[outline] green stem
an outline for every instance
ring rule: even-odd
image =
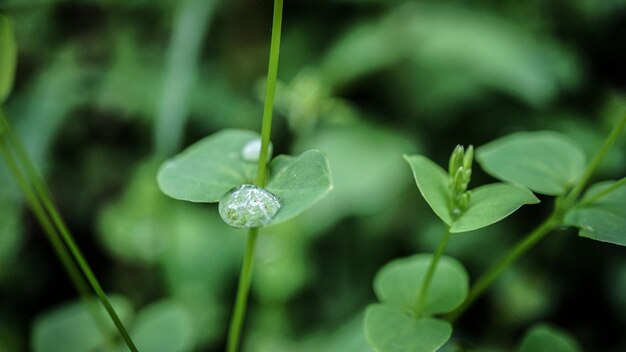
[[[566,197],[564,203],[566,207],[571,206],[580,194],[587,183],[621,133],[626,126],[626,115],[624,115],[613,128],[609,135],[606,139],[602,147],[595,155],[584,171],[583,175],[579,181]]]
[[[264,107],[262,127],[262,143],[257,173],[256,185],[260,187],[264,187],[266,182],[267,174],[267,162],[271,131],[274,102],[278,69],[282,23],[283,0],[275,0],[274,5],[273,20],[271,42],[267,81],[266,82],[266,95]]]
[[[427,294],[431,284],[437,266],[449,241],[451,234],[449,226],[446,226],[446,230],[439,244],[431,261],[425,277],[421,285],[415,310],[416,314],[420,315],[426,302]]]
[[[574,206],[576,208],[591,204],[595,202],[617,189],[625,185],[626,185],[626,178],[622,178],[600,192],[578,203]]]
[[[521,256],[529,250],[538,242],[542,239],[552,230],[561,223],[561,216],[555,211],[552,215],[525,237],[517,243],[514,247],[508,254],[481,276],[471,289],[465,302],[455,310],[446,316],[446,320],[453,322],[470,306],[473,304],[476,299],[480,297],[487,288],[512,264]]]
[[[251,228],[249,231],[245,254],[242,265],[239,280],[235,306],[233,311],[233,315],[229,330],[227,346],[227,352],[236,352],[239,347],[241,333],[245,316],[250,286],[255,246],[258,235],[258,228]]]
[[[258,187],[265,187],[267,179],[267,169],[268,153],[271,134],[272,120],[278,70],[282,24],[283,0],[275,0],[274,5],[273,20],[268,73],[266,84],[266,96],[262,124],[261,138],[262,142],[257,171],[257,175],[255,183]],[[254,255],[254,251],[259,229],[253,228],[249,230],[245,256],[244,257],[238,285],[236,302],[234,308],[228,335],[227,348],[227,352],[236,352],[239,348],[241,333],[247,307],[247,301],[249,293]]]
[[[43,213],[36,215],[43,227],[43,221],[50,223],[50,219],[45,214],[45,210],[49,214],[55,227],[51,235],[57,241],[61,238],[69,250],[75,261],[105,309],[130,350],[134,352],[137,350],[125,327],[109,301],[105,293],[83,255],[53,202],[50,192],[42,178],[31,161],[23,145],[12,129],[2,111],[0,111],[0,125],[4,134],[8,137],[8,141],[12,144],[22,165],[25,169],[27,178],[34,188],[35,194],[17,168],[16,171],[20,174],[13,173],[16,179],[21,178],[22,184],[20,186],[25,194],[29,193],[30,203],[32,210],[38,209]],[[16,169],[18,165],[5,148],[3,152],[5,159],[10,159]],[[63,250],[67,253],[67,250],[63,246]],[[75,263],[70,260],[73,265]]]

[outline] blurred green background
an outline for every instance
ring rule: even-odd
[[[417,191],[402,154],[422,153],[443,165],[456,143],[480,145],[513,131],[553,129],[575,138],[591,156],[625,105],[620,96],[626,87],[626,0],[495,1],[286,0],[275,124],[272,137],[275,153],[297,153],[312,147],[328,152],[336,188],[325,200],[297,219],[261,232],[249,311],[244,338],[244,351],[369,351],[362,332],[362,311],[373,300],[372,281],[377,270],[391,259],[434,249],[442,228]],[[155,177],[159,163],[198,139],[227,127],[259,130],[271,23],[271,0],[82,0],[0,0],[0,11],[12,18],[20,52],[15,88],[5,110],[46,178],[81,248],[120,311],[141,351],[222,351],[246,233],[222,224],[215,207],[171,201],[156,188]],[[574,230],[556,231],[511,270],[460,321],[448,349],[509,351],[533,322],[550,321],[574,333],[587,351],[626,351],[626,256],[623,248],[576,237]],[[105,351],[123,349],[104,344],[31,213],[25,207],[4,164],[0,162],[0,351]],[[549,212],[552,199],[544,197],[540,206],[526,206],[510,218],[486,230],[453,236],[448,253],[464,262],[473,279]],[[600,169],[597,179],[622,177],[626,172],[625,135]],[[476,170],[472,186],[494,181]]]

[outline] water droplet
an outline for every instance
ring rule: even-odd
[[[266,190],[251,184],[245,184],[236,188],[224,196],[219,203],[219,212],[221,217],[228,225],[239,228],[249,228],[265,226],[272,220],[281,207],[280,199],[277,196]]]
[[[249,142],[243,147],[242,152],[242,158],[247,161],[252,162],[258,162],[260,155],[262,142],[260,137]],[[268,148],[268,161],[271,157],[272,151],[272,146],[271,141]]]

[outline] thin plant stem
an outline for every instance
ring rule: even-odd
[[[614,183],[603,190],[586,199],[584,199],[573,207],[576,208],[591,204],[595,202],[617,189],[625,185],[626,185],[626,178],[622,178]]]
[[[422,282],[416,305],[415,311],[417,315],[420,315],[426,302],[427,295],[437,266],[443,254],[451,236],[450,227],[446,225],[446,229],[440,241],[433,257],[432,258],[425,277]]]
[[[53,237],[58,240],[59,234],[86,279],[107,312],[130,351],[136,352],[137,349],[120,319],[115,310],[110,303],[107,296],[76,243],[73,237],[53,202],[51,194],[43,179],[37,171],[20,140],[13,131],[2,111],[0,111],[0,125],[8,140],[13,146],[20,161],[26,172],[26,177],[32,185],[35,192],[28,185],[21,174],[19,175],[24,183],[26,188],[22,187],[23,192],[28,192],[32,195],[31,208],[45,209],[49,215],[56,230],[53,233]],[[47,215],[44,220],[50,222]],[[37,197],[41,202],[37,202]],[[12,159],[9,153],[8,157]],[[17,180],[18,176],[14,174]],[[16,162],[14,166],[17,167]]]
[[[267,162],[271,131],[274,102],[278,69],[282,23],[283,0],[275,0],[274,5],[272,31],[270,53],[268,68],[268,74],[266,84],[266,93],[263,116],[261,137],[262,142],[259,160],[256,180],[255,184],[260,187],[264,187],[267,179]]]
[[[561,220],[555,211],[553,214],[536,228],[528,235],[518,242],[510,252],[480,277],[471,289],[466,300],[457,309],[450,313],[445,317],[448,321],[453,322],[468,309],[500,275],[513,263],[542,239],[551,231],[560,224]]]
[[[265,187],[267,179],[267,163],[269,146],[271,134],[272,120],[278,70],[282,24],[283,0],[275,0],[274,5],[273,19],[270,52],[266,85],[266,95],[262,123],[261,142],[262,140],[255,184],[259,187]],[[254,255],[254,251],[259,229],[253,228],[249,230],[245,256],[244,257],[237,292],[237,296],[228,335],[227,348],[227,352],[235,352],[239,349],[242,328],[244,323],[251,278]]]
[[[235,352],[238,350],[240,342],[240,338],[247,307],[247,303],[251,281],[251,277],[254,258],[254,251],[258,235],[259,228],[251,228],[249,230],[245,253],[241,269],[238,286],[235,306],[233,312],[233,317],[230,325],[227,344],[227,352]]]
[[[618,138],[626,126],[626,113],[612,129],[600,150],[596,153],[591,161],[587,166],[580,180],[570,192],[565,199],[565,206],[569,206],[575,201],[582,191],[586,184],[592,176],[595,171]]]

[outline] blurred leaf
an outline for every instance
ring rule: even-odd
[[[167,195],[176,199],[194,202],[217,202],[228,192],[233,188],[239,185],[253,182],[257,167],[256,163],[245,161],[242,157],[243,147],[249,142],[260,137],[256,132],[245,130],[226,129],[214,134],[203,139],[189,147],[179,154],[165,162],[161,167],[157,177],[160,189]]]
[[[532,204],[540,202],[530,191],[522,187],[498,183],[479,187],[472,191],[469,206],[458,218],[453,220],[449,203],[451,198],[449,187],[449,176],[442,168],[425,157],[420,155],[405,157],[411,167],[420,192],[429,205],[441,220],[448,225],[452,233],[472,231],[492,224],[503,219],[525,204]]]
[[[254,267],[254,279],[252,283],[254,291],[260,302],[269,305],[278,305],[282,303],[286,303],[301,291],[312,278],[314,268],[311,264],[308,239],[299,232],[298,226],[293,222],[286,222],[281,225],[268,228],[263,230],[263,235],[259,238],[256,253],[256,260],[259,264]]]
[[[53,150],[52,145],[67,119],[73,116],[69,113],[78,105],[86,101],[89,90],[83,86],[88,72],[85,66],[78,59],[76,46],[61,48],[55,56],[55,60],[47,62],[40,72],[17,94],[12,95],[11,105],[7,107],[7,114],[11,117],[19,117],[15,122],[15,127],[19,136],[24,143],[34,163],[45,173],[48,154]]]
[[[580,206],[575,207],[566,214],[564,221],[566,225],[576,226],[580,229],[579,236],[585,237],[599,241],[611,243],[619,245],[626,246],[626,178],[619,181],[607,181],[596,184],[589,188],[582,200]]]
[[[381,126],[359,123],[334,126],[326,126],[309,135],[304,135],[299,138],[293,149],[297,152],[313,148],[320,149],[327,153],[333,180],[333,191],[301,218],[304,230],[318,232],[347,216],[369,216],[381,213],[394,206],[410,184],[410,177],[404,172],[405,166],[401,157],[403,153],[415,151],[416,147],[414,142],[402,133]]]
[[[13,33],[13,31],[10,20],[5,16],[0,15],[0,104],[2,104],[10,94],[13,84],[17,62],[17,47]]]
[[[275,160],[276,167],[271,168],[272,172],[270,181],[267,185],[266,189],[280,198],[282,204],[281,208],[270,223],[270,225],[278,224],[294,217],[306,210],[322,199],[332,188],[332,184],[331,173],[329,163],[325,153],[318,150],[309,150],[296,157],[286,156],[278,156]]]
[[[117,331],[98,301],[91,301],[100,318],[98,322],[94,321],[93,317],[84,303],[78,302],[65,304],[43,314],[36,319],[32,328],[31,345],[35,352],[92,352],[98,348],[103,348],[108,345],[109,350],[110,344],[117,335]],[[132,308],[130,302],[121,296],[110,296],[110,300],[121,320],[127,322],[132,315]]]
[[[500,183],[496,183],[479,187],[471,191],[470,204],[460,217],[453,222],[450,231],[454,233],[471,231],[477,229],[488,226],[505,218],[525,204],[534,204],[539,203],[539,199],[531,192],[526,188],[518,186]]]
[[[520,352],[578,352],[582,351],[573,337],[567,332],[559,328],[546,324],[537,324],[526,334],[518,350]]]
[[[478,148],[476,156],[484,170],[494,177],[502,180],[520,184],[538,193],[550,195],[559,195],[563,194],[576,183],[583,173],[585,165],[585,156],[580,147],[566,136],[550,131],[541,131],[537,132],[520,132],[503,137]]]
[[[193,329],[191,320],[187,312],[176,303],[172,301],[161,301],[141,310],[138,314],[132,330],[132,336],[139,351],[166,352],[175,352],[192,351],[194,343],[192,331]]]
[[[155,263],[171,245],[173,236],[171,223],[174,221],[173,202],[162,194],[158,189],[154,175],[158,166],[153,160],[138,166],[123,195],[118,200],[107,205],[101,212],[98,225],[100,237],[107,249],[118,257],[128,261],[136,262]]]
[[[452,332],[452,328],[449,323],[431,318],[417,318],[409,316],[396,307],[384,304],[375,304],[369,306],[366,311],[365,320],[365,332],[367,340],[376,352],[432,352],[436,351],[448,341]]]
[[[450,214],[449,201],[451,197],[449,191],[449,175],[439,166],[425,157],[420,155],[410,156],[405,155],[404,157],[409,164],[413,172],[414,177],[421,194],[434,212],[446,225],[452,225],[452,218]]]
[[[406,312],[415,313],[419,293],[425,276],[433,256],[429,254],[420,254],[411,257],[394,260],[383,267],[376,276],[374,286],[376,294],[381,302],[390,304]],[[468,276],[461,263],[451,257],[443,256],[437,266],[427,293],[423,313],[428,314],[446,313],[453,310],[463,302],[467,294],[468,288]]]

